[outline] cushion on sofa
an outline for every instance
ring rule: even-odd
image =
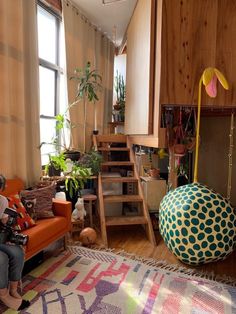
[[[27,212],[32,219],[34,219],[34,221],[37,221],[37,216],[35,212],[35,209],[36,199],[32,199],[31,201],[31,199],[27,200],[28,199],[21,198],[21,202],[22,202]]]
[[[52,200],[55,196],[56,192],[56,187],[55,183],[53,183],[48,186],[41,188],[35,188],[31,190],[24,190],[20,192],[20,197],[24,199],[24,201],[27,200],[31,200],[36,199],[36,201],[34,209],[35,214],[37,218],[38,219],[54,217],[54,215],[52,209]]]
[[[22,203],[18,194],[14,194],[16,195],[11,195],[7,197],[9,205],[9,207],[15,209],[19,215],[19,216],[17,219],[17,223],[14,227],[15,230],[21,231],[32,227],[36,224],[34,220],[30,217]]]

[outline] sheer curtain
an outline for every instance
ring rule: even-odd
[[[32,0],[28,1],[22,0],[0,0],[0,66],[1,70],[0,81],[0,93],[1,97],[0,108],[0,141],[1,145],[0,154],[0,173],[4,174],[7,178],[19,177],[23,179],[27,185],[31,184],[39,179],[41,171],[40,152],[38,148],[39,142],[39,102],[38,79],[38,68],[36,10],[36,1]]]
[[[100,134],[107,132],[107,122],[111,120],[113,81],[114,55],[114,46],[112,42],[85,19],[75,7],[68,0],[63,0],[63,17],[65,30],[66,52],[66,57],[68,81],[68,94],[69,102],[73,102],[76,94],[76,83],[68,79],[73,75],[75,68],[84,68],[87,61],[91,61],[92,69],[97,69],[102,78],[103,91],[99,94],[99,100],[96,104],[97,110],[97,126]],[[73,143],[76,148],[83,149],[84,107],[82,101],[71,109],[71,121],[77,126],[72,130]],[[86,150],[88,151],[91,146],[91,137],[94,126],[94,105],[88,102],[87,106],[86,135]]]

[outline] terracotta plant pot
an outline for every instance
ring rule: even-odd
[[[190,137],[187,139],[188,141],[186,146],[187,150],[192,151],[195,149],[196,143],[196,138],[194,137]]]
[[[186,151],[186,147],[185,144],[175,144],[174,147],[174,153],[180,155],[184,155]]]
[[[121,108],[121,106],[117,104],[115,105],[114,106],[114,110],[119,111]]]

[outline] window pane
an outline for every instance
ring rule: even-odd
[[[66,84],[67,86],[66,78],[64,74],[60,74],[60,81],[59,102],[59,109],[60,113],[64,113],[66,111],[68,103],[67,102],[67,93]]]
[[[40,140],[41,144],[43,142],[49,143],[52,142],[53,138],[54,138],[56,133],[55,130],[55,126],[56,122],[55,119],[45,119],[41,118],[40,121]],[[48,161],[48,154],[55,154],[56,149],[55,149],[54,145],[47,144],[43,144],[41,148],[41,159],[42,165],[45,165]]]
[[[41,115],[54,116],[55,114],[55,72],[52,70],[40,66],[39,69],[40,89],[40,113]]]
[[[65,38],[64,27],[61,27],[60,25],[60,35],[59,40],[60,44],[59,59],[59,66],[64,69],[65,69],[66,56],[65,45]]]
[[[50,62],[55,63],[56,63],[56,17],[49,13],[47,11],[40,7],[38,7],[38,13],[37,17],[38,21],[38,43],[39,57]]]

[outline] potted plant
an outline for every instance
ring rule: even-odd
[[[101,84],[102,78],[97,72],[96,70],[92,70],[91,67],[91,63],[88,61],[86,64],[84,69],[75,68],[75,75],[69,79],[76,80],[78,83],[76,99],[81,99],[83,100],[84,108],[84,130],[83,134],[84,138],[83,145],[83,152],[85,152],[86,148],[86,128],[87,112],[86,110],[87,102],[92,102],[94,105],[94,134],[98,134],[97,123],[97,112],[96,103],[99,99],[97,93],[102,88]]]
[[[62,153],[59,154],[54,156],[49,154],[49,163],[45,166],[45,170],[46,174],[47,174],[51,177],[52,176],[60,176],[62,171],[64,171],[66,170],[65,155]]]
[[[126,88],[124,83],[124,79],[122,75],[118,73],[118,70],[115,79],[115,85],[114,83],[116,95],[117,97],[116,104],[113,106],[114,110],[118,112],[118,121],[124,122],[125,110],[125,104],[126,92]]]
[[[74,161],[78,160],[80,156],[80,152],[72,146],[72,129],[76,127],[70,120],[70,109],[83,99],[84,106],[84,130],[83,134],[84,138],[83,152],[85,152],[86,130],[86,123],[87,117],[86,108],[87,102],[93,102],[94,106],[94,111],[95,115],[94,120],[94,132],[97,133],[97,116],[96,103],[99,99],[97,93],[102,87],[100,83],[102,79],[96,70],[92,70],[90,62],[87,62],[84,70],[76,68],[74,76],[70,77],[70,80],[74,80],[78,82],[76,94],[74,102],[68,104],[66,110],[63,114],[59,114],[55,117],[56,121],[56,135],[52,138],[51,142],[42,142],[39,147],[40,148],[45,144],[49,144],[54,146],[56,151],[63,151],[66,157]]]
[[[77,100],[76,100],[72,103],[68,105],[66,110],[63,114],[59,114],[55,116],[56,123],[55,130],[55,135],[51,140],[50,142],[41,142],[39,146],[39,148],[46,144],[52,145],[55,149],[55,153],[60,151],[64,154],[65,158],[69,158],[74,161],[78,160],[80,156],[80,152],[72,146],[72,135],[71,131],[77,125],[73,125],[69,117],[69,112],[70,108],[71,108],[79,102],[78,98]]]
[[[65,182],[65,186],[67,197],[67,199],[71,201],[74,206],[78,199],[78,196],[81,197],[81,191],[84,187],[85,184],[90,177],[91,175],[91,169],[89,168],[83,167],[79,165],[76,163],[73,164],[72,171],[68,174],[66,175]]]
[[[58,135],[55,139],[54,142],[56,142],[54,145],[56,144],[58,146],[57,149],[62,149],[65,156],[65,158],[69,158],[73,161],[77,161],[80,157],[80,152],[72,146],[72,129],[77,125],[73,125],[69,117],[69,111],[74,105],[78,103],[79,100],[77,100],[71,104],[69,104],[64,114],[58,114],[56,117],[56,128]],[[68,134],[68,139],[67,137]]]
[[[103,160],[103,159],[102,155],[98,152],[94,150],[91,150],[90,152],[83,154],[80,158],[78,162],[79,165],[88,168],[92,169],[91,170],[92,175],[98,175],[99,171],[100,173],[101,164]]]

